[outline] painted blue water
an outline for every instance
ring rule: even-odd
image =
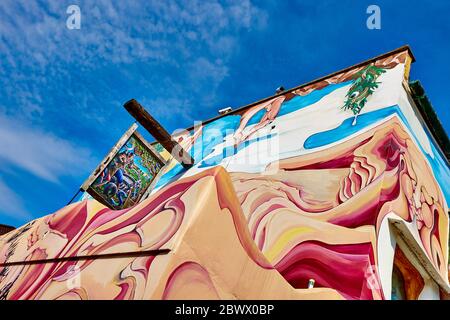
[[[187,170],[180,164],[176,164],[173,168],[163,175],[160,178],[156,183],[154,189],[158,189],[163,186],[176,180],[181,176],[181,174],[185,172]]]
[[[240,120],[240,116],[236,115],[230,115],[207,124],[203,127],[201,136],[195,142],[189,152],[195,163],[199,163],[208,155],[213,151],[214,147],[223,142],[224,135],[229,130],[235,131],[239,125]],[[155,185],[155,190],[178,179],[186,170],[181,164],[177,164],[169,171],[161,177]]]
[[[134,164],[143,172],[150,176],[152,176],[150,172],[147,167],[145,167],[142,163],[142,158],[137,155],[135,155],[134,158]]]
[[[380,120],[385,118],[394,113],[400,111],[397,106],[393,106],[362,114],[357,117],[357,121],[355,125],[351,125],[355,117],[350,117],[345,120],[337,127],[333,129],[313,134],[306,139],[304,143],[304,149],[312,149],[330,144],[336,142],[345,138],[355,133]]]

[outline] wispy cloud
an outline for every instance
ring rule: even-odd
[[[189,126],[209,109],[217,109],[220,85],[229,76],[229,65],[239,50],[241,34],[266,26],[267,14],[250,0],[134,1],[88,0],[75,2],[81,8],[81,30],[66,29],[67,6],[73,2],[37,0],[1,0],[0,5],[0,161],[2,173],[13,172],[18,168],[43,180],[58,183],[67,175],[82,179],[97,165],[95,159],[101,158],[129,125],[131,120],[121,106],[129,98],[138,98],[170,130],[182,126]],[[9,208],[21,208],[21,200],[3,183],[2,187],[12,200],[8,204]],[[42,200],[36,197],[25,203],[32,208],[38,208]],[[7,198],[3,195],[0,204],[4,207]],[[62,195],[52,194],[56,198]]]
[[[52,182],[58,183],[60,177],[67,176],[77,176],[81,172],[86,172],[86,168],[92,168],[95,161],[90,152],[86,149],[75,145],[70,142],[57,137],[52,134],[22,123],[0,114],[0,164],[4,167],[17,167],[45,180]]]
[[[147,94],[169,99],[175,94],[184,95],[176,98],[186,101],[186,96],[204,97],[195,87],[206,85],[212,90],[216,89],[227,75],[227,63],[239,46],[238,40],[240,32],[266,26],[267,14],[248,0],[238,1],[199,0],[189,1],[113,1],[107,0],[81,1],[81,30],[68,30],[65,23],[67,2],[5,0],[0,3],[0,72],[6,76],[0,78],[2,89],[22,111],[21,115],[33,119],[46,117],[51,111],[51,104],[43,108],[48,90],[58,90],[60,85],[67,82],[73,69],[90,74],[106,66],[117,65],[136,64],[154,68],[160,79],[167,78],[190,79],[183,83],[183,90],[168,91],[164,88],[155,87]],[[85,110],[99,92],[90,92],[91,88],[78,88],[78,92],[72,92],[70,86],[66,89],[73,109],[83,111],[76,116],[82,117],[88,114]],[[151,84],[148,75],[134,74],[143,86]],[[172,75],[167,75],[167,68],[171,68]],[[79,99],[82,94],[88,99]],[[106,104],[111,101],[102,99]]]

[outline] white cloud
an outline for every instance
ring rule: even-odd
[[[42,104],[47,94],[42,90],[60,91],[59,85],[70,79],[70,71],[75,68],[89,74],[106,65],[117,65],[135,63],[177,67],[180,78],[199,76],[193,82],[196,87],[199,83],[210,85],[208,89],[216,89],[227,75],[227,63],[237,50],[240,33],[244,31],[264,27],[268,15],[249,0],[233,1],[203,0],[181,1],[113,1],[109,0],[81,1],[77,3],[81,10],[81,30],[67,30],[66,25],[66,13],[67,3],[59,1],[36,1],[30,0],[22,3],[15,0],[2,0],[0,4],[0,75],[0,92],[14,98],[16,104],[22,111],[21,115],[29,119],[45,118],[50,107],[43,108]],[[174,97],[162,90],[156,90],[160,99]],[[83,99],[78,99],[79,106],[71,105],[71,108],[84,110]],[[190,83],[183,83],[184,89],[179,91],[189,92]],[[208,67],[204,72],[197,72],[203,66]],[[213,72],[210,76],[204,77],[207,71]],[[82,92],[84,96],[89,96],[89,92]],[[80,111],[79,116],[83,117],[85,113]],[[209,92],[213,97],[216,92]],[[161,78],[166,76],[163,71]],[[143,75],[133,75],[137,78]],[[186,100],[186,95],[180,99]]]
[[[193,117],[198,118],[200,110],[214,105],[219,86],[228,75],[228,63],[239,47],[240,33],[253,29],[264,27],[267,15],[249,0],[133,1],[90,0],[77,2],[81,10],[81,30],[66,29],[66,8],[72,2],[36,0],[19,1],[13,0],[0,0],[0,116],[0,172],[13,172],[18,168],[47,181],[58,183],[63,176],[85,176],[98,163],[89,151],[73,142],[78,141],[99,153],[110,137],[115,137],[124,125],[120,106],[126,99],[137,98],[164,123],[181,119],[190,122]],[[0,180],[0,210],[12,215],[27,214],[20,199],[6,184],[4,180]],[[127,85],[140,87],[136,90],[120,91]],[[85,137],[99,135],[97,140],[87,141]],[[70,141],[63,139],[59,137],[70,137]],[[127,96],[136,93],[143,96]]]
[[[17,167],[27,171],[36,176],[51,182],[58,183],[60,177],[67,176],[77,176],[82,172],[86,172],[86,168],[92,168],[95,161],[88,150],[57,137],[40,129],[29,126],[0,114],[0,165],[8,167]]]
[[[14,65],[18,57],[13,56],[15,50],[30,54],[36,67],[43,68],[56,61],[75,62],[86,65],[94,66],[98,57],[116,63],[127,63],[138,59],[177,62],[166,53],[197,54],[200,47],[206,45],[208,50],[229,54],[231,50],[230,46],[222,46],[225,38],[228,42],[243,29],[254,29],[264,25],[268,15],[248,1],[227,1],[223,4],[216,0],[180,1],[112,1],[108,0],[82,1],[80,3],[82,25],[80,30],[67,30],[65,22],[68,16],[65,11],[67,5],[62,2],[49,2],[42,7],[35,1],[28,1],[22,4],[14,0],[5,0],[0,3],[0,33],[6,40],[1,46],[9,62]]]

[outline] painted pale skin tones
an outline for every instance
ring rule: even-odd
[[[273,121],[278,114],[282,104],[286,98],[285,96],[279,96],[256,106],[247,111],[242,117],[240,124],[233,137],[235,142],[235,147],[247,139],[257,131]],[[258,124],[255,125],[252,129],[247,132],[243,132],[247,124],[252,117],[258,112],[263,109],[266,109],[266,112]]]

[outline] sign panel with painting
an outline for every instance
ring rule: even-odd
[[[164,160],[154,148],[146,142],[144,138],[132,127],[119,142],[124,141],[115,147],[110,153],[110,157],[107,157],[97,169],[91,179],[87,191],[92,197],[111,208],[116,209],[122,209],[130,207],[138,203],[147,190],[155,183],[159,173],[165,164]],[[108,161],[112,156],[112,160]]]

